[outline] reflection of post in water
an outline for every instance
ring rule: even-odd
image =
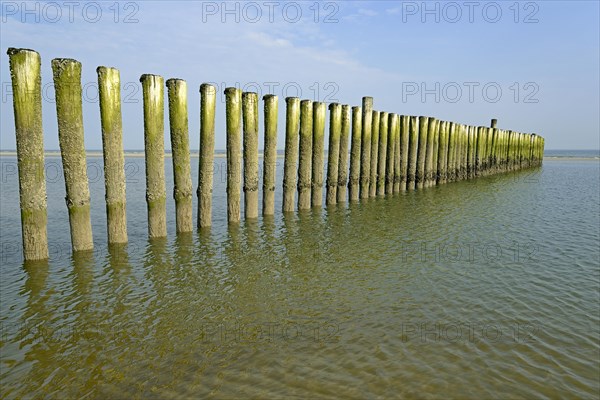
[[[23,265],[26,274],[26,278],[19,294],[28,298],[21,320],[17,324],[18,330],[15,337],[8,337],[9,342],[19,342],[19,348],[28,348],[23,361],[13,365],[13,369],[19,368],[23,362],[32,365],[26,376],[21,378],[20,383],[23,393],[37,393],[39,396],[44,389],[43,383],[57,367],[48,355],[52,338],[48,322],[53,319],[50,314],[53,308],[47,305],[49,294],[46,288],[49,266],[47,260],[41,261],[25,261]],[[3,385],[8,383],[3,377]]]

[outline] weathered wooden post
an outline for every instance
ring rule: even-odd
[[[418,125],[418,121],[416,116],[409,116],[409,149],[408,156],[407,179],[407,189],[410,190],[415,189],[416,182],[417,164],[417,158],[419,140]]]
[[[106,204],[108,244],[128,242],[126,215],[126,186],[123,145],[122,140],[122,121],[120,87],[120,74],[117,69],[101,66],[97,68],[99,100],[101,120]]]
[[[423,186],[424,188],[436,185],[432,181],[434,180],[433,171],[433,161],[434,141],[434,137],[437,130],[437,123],[435,118],[431,117],[427,120],[426,130],[427,128],[426,142],[425,140],[426,146],[424,164],[424,169],[422,179]]]
[[[369,197],[370,193],[370,166],[371,146],[373,101],[373,97],[362,97],[362,123],[361,146],[360,186],[360,198],[365,199]]]
[[[492,136],[493,132],[492,128],[486,128],[486,148],[485,152],[486,158],[486,171],[488,175],[491,174],[492,165],[491,165],[493,137]]]
[[[458,160],[457,169],[457,180],[462,180],[466,179],[466,163],[467,151],[466,147],[467,141],[466,128],[464,124],[458,124],[458,136],[459,144],[457,147],[457,162]]]
[[[359,201],[361,164],[362,126],[362,121],[361,117],[362,111],[361,107],[355,106],[352,109],[352,135],[350,159],[350,167],[348,189],[349,187],[349,197],[350,201]]]
[[[164,162],[164,81],[161,76],[148,74],[140,76],[143,92],[144,126],[146,183],[146,197],[148,212],[148,229],[149,237],[167,237],[166,220],[166,196]]]
[[[254,219],[258,217],[258,189],[259,185],[258,166],[258,97],[257,93],[251,92],[243,92],[242,97],[243,138],[243,162],[244,166],[243,170],[244,180],[243,188],[244,194],[244,214],[246,219]]]
[[[409,137],[410,129],[410,117],[406,115],[401,115],[400,118],[399,128],[400,130],[399,134],[400,136],[399,151],[400,159],[399,188],[400,191],[404,191],[407,189],[407,185],[409,168],[409,150],[411,146],[410,135]],[[414,183],[414,177],[413,180]]]
[[[440,125],[440,121],[436,119],[434,120],[433,139],[432,171],[430,179],[430,186],[436,186],[438,178],[438,163],[439,147]]]
[[[483,160],[484,138],[484,131],[486,128],[480,125],[477,129],[476,147],[475,162],[475,177],[479,177],[482,176]]]
[[[467,179],[472,179],[474,170],[474,156],[473,158],[474,152],[474,126],[468,126],[467,151]]]
[[[509,130],[508,132],[507,130],[507,151],[506,149],[507,159],[506,170],[509,171],[513,170],[514,164],[514,158],[513,154],[514,150],[514,132]]]
[[[216,87],[207,83],[203,83],[200,87],[201,102],[200,109],[199,172],[197,193],[198,199],[198,205],[197,224],[199,229],[210,227],[212,223],[212,201],[214,161],[215,119],[216,93]]]
[[[497,123],[497,119],[491,119],[491,128],[494,128],[492,129],[496,128]]]
[[[425,166],[427,147],[429,117],[423,116],[419,116],[419,129],[417,161],[417,166],[415,179],[415,183],[417,188],[424,188],[425,172]]]
[[[404,176],[404,182],[402,190],[406,189],[405,183],[406,171],[402,171],[403,164],[405,164],[405,160],[402,155],[403,148],[401,144],[402,138],[402,132],[403,116],[397,115],[397,121],[395,127],[395,137],[394,160],[394,168],[393,193],[399,193],[401,189],[401,181]]]
[[[263,215],[274,215],[274,210],[275,189],[277,156],[277,133],[278,111],[278,97],[271,94],[263,95],[264,105],[264,143],[263,166],[263,206],[262,204]]]
[[[346,202],[348,177],[348,165],[349,153],[348,149],[350,133],[351,119],[351,109],[349,105],[343,105],[341,111],[341,132],[339,142],[339,153],[338,174],[337,203]]]
[[[322,102],[313,102],[313,127],[312,150],[313,154],[312,163],[312,175],[311,198],[312,207],[322,207],[322,192],[324,176],[324,137],[326,114],[326,104]]]
[[[226,97],[226,135],[227,139],[226,143],[227,153],[227,213],[229,223],[238,223],[240,219],[241,160],[241,113],[242,91],[235,87],[227,87],[224,92]]]
[[[340,155],[340,139],[342,127],[342,106],[336,102],[329,105],[330,114],[328,160],[327,174],[326,205],[333,205],[337,203],[337,194],[339,170],[338,171]]]
[[[93,243],[90,212],[90,195],[88,181],[83,125],[81,75],[81,63],[72,59],[53,59],[52,64],[56,102],[59,140],[66,190],[66,201],[69,214],[72,247],[74,252],[93,249]]]
[[[448,129],[448,146],[447,169],[447,182],[454,182],[456,179],[456,158],[457,150],[456,152],[457,143],[456,124],[453,122],[449,122],[447,129]]]
[[[369,185],[369,197],[375,197],[377,193],[377,183],[378,163],[378,159],[380,128],[380,117],[381,115],[379,111],[372,111],[371,127],[371,146],[370,163],[369,170],[370,168]]]
[[[48,259],[46,189],[42,121],[41,68],[41,61],[39,53],[28,49],[9,48],[7,52],[9,60],[13,94],[13,103],[16,139],[21,217],[21,224],[23,248],[24,261],[43,260]]]
[[[297,178],[299,134],[300,104],[300,99],[296,97],[286,97],[286,132],[285,151],[284,168],[283,191],[283,213],[294,212],[295,202],[295,195]]]
[[[306,210],[311,208],[312,164],[313,109],[312,100],[302,100],[300,106],[300,132],[299,155],[298,182],[298,210]]]
[[[399,122],[398,115],[394,113],[390,113],[388,119],[388,136],[387,153],[386,158],[387,162],[385,174],[385,193],[389,195],[394,193],[394,180],[397,161],[399,159],[396,153],[396,144],[398,140],[398,132]]]
[[[176,209],[176,233],[193,232],[192,207],[192,199],[193,193],[191,175],[189,136],[188,127],[187,92],[187,84],[184,80],[178,79],[168,79],[166,83],[168,90],[170,133],[174,181],[174,197]]]
[[[440,121],[439,126],[439,140],[437,162],[437,185],[446,183],[447,177],[447,162],[448,148],[447,121]]]
[[[388,112],[381,112],[379,115],[378,149],[376,159],[377,163],[376,184],[376,192],[377,196],[385,196],[385,170],[387,162],[387,152],[388,130]],[[370,184],[374,184],[372,180]]]

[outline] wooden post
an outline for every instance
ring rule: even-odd
[[[23,248],[24,261],[43,260],[48,259],[46,190],[42,119],[41,70],[41,61],[39,53],[27,49],[9,48],[7,52],[9,60],[13,94],[13,103],[16,139],[21,217],[21,224]]]
[[[398,194],[401,190],[401,184],[402,186],[402,190],[406,190],[406,177],[405,158],[403,158],[402,151],[404,150],[402,144],[402,125],[404,120],[403,116],[397,115],[397,121],[395,127],[395,137],[394,160],[394,175],[393,192]],[[404,172],[402,169],[404,166]],[[402,179],[404,182],[402,185]]]
[[[448,123],[447,121],[440,121],[439,132],[439,140],[437,162],[437,185],[446,183],[447,179],[447,167],[448,145],[448,133],[447,129]]]
[[[488,175],[491,174],[492,170],[492,150],[493,138],[492,136],[493,132],[492,128],[486,128],[486,148],[485,152],[486,158],[486,172]]]
[[[425,179],[425,165],[427,149],[428,130],[429,118],[425,116],[419,116],[419,129],[417,161],[417,166],[415,179],[415,183],[417,188],[423,188]]]
[[[241,110],[242,94],[241,90],[235,87],[227,87],[224,92],[226,97],[226,134],[227,140],[226,144],[227,150],[227,214],[229,223],[238,223],[240,220],[240,201],[241,171]]]
[[[99,98],[101,121],[103,152],[105,189],[108,240],[108,244],[128,243],[126,213],[126,186],[123,145],[122,140],[122,121],[120,87],[120,75],[118,69],[101,66],[97,68]]]
[[[416,116],[410,116],[409,119],[409,149],[408,156],[407,179],[407,189],[410,190],[415,189],[416,180],[417,160],[418,147],[419,141],[418,124]]]
[[[422,178],[423,187],[427,187],[434,186],[433,163],[434,139],[435,134],[437,130],[437,121],[434,117],[428,118],[427,127],[426,146],[424,164],[424,170]]]
[[[148,211],[148,229],[149,237],[167,237],[166,222],[166,196],[164,162],[164,81],[162,77],[157,75],[143,74],[140,79],[143,91],[144,123],[145,155],[146,185],[146,196]]]
[[[322,102],[313,102],[313,127],[312,150],[313,154],[312,161],[312,175],[311,198],[312,207],[321,207],[323,199],[322,191],[324,176],[324,137],[326,114],[326,104]]]
[[[350,159],[349,186],[349,195],[350,201],[358,201],[359,199],[361,166],[362,122],[361,117],[362,111],[361,107],[355,106],[352,109],[352,135]]]
[[[400,115],[399,133],[400,137],[399,144],[400,165],[399,178],[399,190],[404,192],[407,188],[407,186],[409,167],[409,150],[411,146],[410,135],[409,137],[410,129],[410,117],[405,115]],[[413,176],[413,183],[414,181],[414,174]]]
[[[398,140],[398,132],[399,122],[398,115],[394,113],[390,113],[388,119],[388,139],[386,160],[387,160],[385,176],[385,193],[389,195],[394,193],[394,183],[396,160],[399,160],[396,154],[396,144]]]
[[[369,168],[370,172],[369,181],[369,197],[375,197],[377,193],[377,183],[378,163],[378,159],[380,128],[380,111],[372,111],[371,130],[371,145],[370,164]]]
[[[349,105],[343,105],[341,112],[341,131],[339,143],[339,153],[338,174],[337,203],[346,202],[348,177],[348,164],[349,154],[348,149],[351,121],[351,109]]]
[[[456,149],[457,145],[457,141],[456,124],[453,122],[449,122],[447,129],[448,129],[448,147],[447,170],[447,182],[454,182],[456,179],[456,156],[457,152]]]
[[[436,186],[438,178],[438,165],[439,145],[440,125],[440,121],[434,118],[433,141],[432,170],[431,168],[430,182],[429,186]]]
[[[491,119],[491,128],[496,128],[497,123],[497,119]]]
[[[467,152],[467,179],[472,179],[474,170],[474,138],[475,140],[474,131],[474,126],[468,126]]]
[[[82,107],[81,63],[72,59],[53,59],[52,64],[56,101],[59,140],[66,190],[66,201],[69,212],[69,219],[73,252],[93,249],[93,243],[90,212],[90,195],[88,183],[86,157],[84,142],[84,137]]]
[[[466,169],[466,146],[467,140],[466,129],[464,124],[458,124],[457,128],[458,132],[457,140],[458,138],[457,155],[457,164],[456,173],[458,182],[465,179]]]
[[[376,192],[377,196],[385,196],[385,172],[387,161],[388,123],[388,112],[381,112],[379,115],[379,130],[378,149],[376,158],[377,162],[376,185]]]
[[[274,215],[274,210],[275,189],[277,158],[277,133],[278,111],[278,97],[271,94],[263,95],[264,105],[264,143],[263,166],[263,203],[262,207],[263,215]]]
[[[243,133],[243,157],[244,169],[243,167],[244,183],[243,187],[244,195],[244,214],[246,219],[254,219],[258,217],[258,189],[259,185],[258,166],[258,97],[257,93],[251,92],[243,92],[242,97]]]
[[[477,129],[477,133],[475,155],[475,177],[479,177],[482,176],[482,169],[484,141],[484,131],[486,128],[480,125]]]
[[[299,155],[298,182],[298,210],[306,210],[311,208],[311,202],[312,170],[311,166],[312,160],[312,138],[313,134],[312,130],[313,120],[313,106],[311,100],[302,100],[300,106],[300,132]]]
[[[338,170],[340,155],[340,139],[342,127],[342,108],[340,104],[336,103],[329,104],[330,116],[329,132],[328,159],[327,176],[326,205],[333,205],[337,203],[337,194],[339,170]]]
[[[200,87],[201,103],[200,108],[199,173],[197,193],[198,199],[198,205],[197,224],[199,229],[210,227],[212,223],[212,201],[214,162],[215,118],[216,94],[216,87],[207,83],[203,83]]]
[[[193,193],[191,176],[190,153],[188,126],[187,93],[187,84],[184,80],[178,79],[169,79],[166,83],[168,90],[169,110],[170,132],[173,168],[174,180],[174,197],[176,209],[176,233],[193,232],[192,207],[192,199]]]
[[[362,102],[362,124],[361,147],[360,185],[360,198],[365,199],[369,197],[370,193],[370,166],[371,146],[373,101],[373,97],[363,97]]]
[[[284,169],[283,192],[283,213],[294,212],[295,202],[295,194],[297,183],[298,152],[300,105],[300,99],[296,97],[286,97],[286,133],[285,150]]]

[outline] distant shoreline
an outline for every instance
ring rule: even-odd
[[[554,161],[561,160],[583,161],[586,160],[600,160],[599,156],[582,157],[580,156],[557,156],[552,155],[548,156],[544,156],[544,160]],[[125,151],[124,155],[127,158],[142,158],[145,156],[144,151]],[[93,151],[86,151],[86,156],[91,158],[94,157],[102,157],[103,155],[102,151]],[[17,155],[16,151],[0,151],[0,157],[16,157]],[[60,151],[56,150],[44,152],[45,157],[60,157]],[[214,158],[226,158],[226,153],[224,149],[219,152],[214,154]],[[196,151],[192,151],[190,154],[191,158],[198,158],[200,154]],[[283,150],[278,150],[277,158],[284,158]],[[165,152],[165,158],[171,158],[172,154],[171,152]],[[263,154],[259,152],[259,157],[262,158]]]

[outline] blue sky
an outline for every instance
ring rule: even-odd
[[[88,2],[1,2],[1,55],[0,72],[2,87],[0,149],[15,149],[14,124],[7,47],[33,48],[41,54],[44,91],[43,116],[46,150],[59,148],[50,61],[58,57],[74,58],[83,63],[85,144],[87,149],[102,149],[95,69],[100,65],[114,66],[121,71],[125,149],[143,149],[142,103],[139,76],[147,72],[188,81],[190,142],[193,149],[199,148],[199,85],[204,82],[217,82],[220,94],[226,86],[237,86],[263,94],[272,93],[279,96],[280,108],[278,147],[283,149],[285,96],[297,96],[314,100],[360,105],[362,95],[374,96],[374,109],[412,115],[426,115],[473,125],[488,125],[491,118],[499,118],[499,127],[545,136],[547,149],[599,149],[599,90],[600,86],[599,3],[595,1],[490,2],[486,1],[444,2],[381,1],[213,2],[188,1]],[[217,98],[216,149],[225,149],[224,102]],[[168,119],[165,123],[165,146],[169,148]]]

